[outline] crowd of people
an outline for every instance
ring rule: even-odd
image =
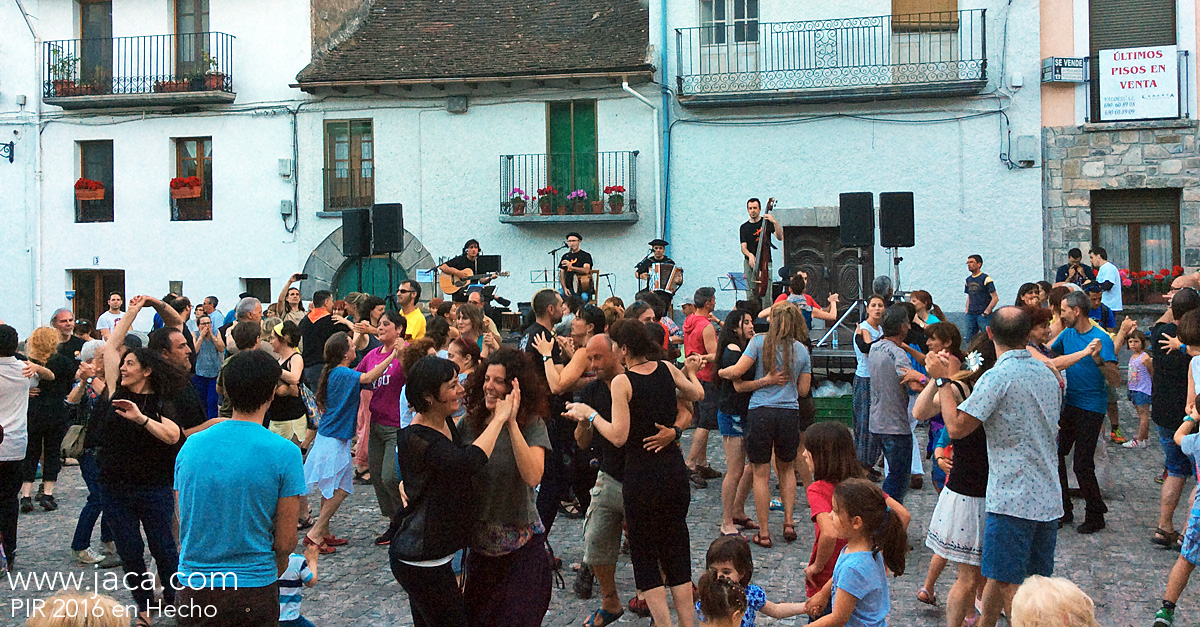
[[[853,329],[853,426],[815,419],[812,319],[831,325],[839,317],[836,293],[823,306],[807,293],[804,272],[790,273],[788,290],[774,300],[749,298],[718,319],[715,289],[702,286],[686,304],[654,290],[596,305],[549,289],[535,294],[519,334],[506,339],[478,290],[462,302],[422,299],[422,284],[407,280],[389,297],[316,290],[306,307],[292,275],[273,304],[245,294],[224,317],[211,295],[194,308],[186,296],[111,298],[93,330],[63,308],[21,342],[14,328],[0,324],[0,533],[8,570],[19,568],[18,519],[36,509],[56,510],[55,486],[64,456],[78,463],[89,493],[69,548],[80,565],[123,569],[133,598],[140,627],[174,611],[181,625],[312,625],[300,612],[302,589],[317,584],[318,564],[350,541],[337,510],[358,485],[372,485],[382,520],[374,534],[419,626],[540,626],[561,561],[552,550],[557,517],[583,518],[583,555],[573,589],[581,598],[602,597],[584,627],[606,627],[630,611],[659,625],[754,625],[756,614],[833,626],[905,624],[891,612],[888,578],[905,574],[912,516],[929,517],[925,544],[933,551],[917,600],[937,606],[937,581],[948,563],[958,569],[944,606],[947,627],[1048,624],[1095,625],[1091,600],[1070,582],[1054,576],[1056,534],[1075,523],[1073,496],[1085,502],[1077,533],[1102,532],[1108,510],[1096,476],[1095,456],[1109,442],[1140,450],[1155,434],[1165,454],[1160,521],[1151,541],[1180,550],[1155,625],[1167,626],[1200,552],[1200,509],[1179,532],[1173,520],[1197,451],[1195,390],[1200,376],[1200,296],[1195,275],[1177,275],[1167,310],[1146,336],[1129,317],[1119,322],[1121,281],[1103,249],[1092,249],[1092,269],[1075,249],[1054,283],[1024,283],[1013,306],[1003,306],[978,254],[967,259],[965,336],[925,290],[899,298],[886,288],[864,300],[862,321]],[[769,600],[755,583],[752,552],[795,542],[800,487],[815,531],[801,598]],[[720,478],[721,516],[711,529],[688,526],[691,491]],[[1117,421],[1118,349],[1130,349],[1126,394],[1139,419],[1136,436],[1125,441]],[[938,498],[933,512],[910,513],[904,497],[926,481],[925,460]],[[702,572],[692,569],[691,535],[713,535]],[[627,549],[635,589],[620,591],[615,572]],[[725,471],[711,467],[709,439],[714,429],[721,438]],[[143,341],[132,325],[147,308],[155,310],[153,329]],[[1045,623],[1048,607],[1075,622]],[[82,595],[80,603],[108,607],[102,597]],[[686,429],[694,429],[688,451],[679,446]],[[100,549],[91,546],[95,523],[101,526]],[[146,544],[158,572],[147,573]]]

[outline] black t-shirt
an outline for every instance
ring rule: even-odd
[[[145,428],[119,415],[110,404],[109,409],[98,422],[99,432],[97,436],[99,447],[97,458],[98,474],[101,484],[108,487],[159,488],[173,488],[174,469],[176,456],[183,443],[182,435],[174,445],[166,444],[154,436]],[[135,394],[122,389],[115,394],[114,399],[126,399],[134,402],[148,419],[161,422],[162,415],[175,420],[175,411],[171,403],[162,401],[157,394]]]
[[[300,396],[283,396],[276,394],[273,399],[264,417],[269,421],[287,421],[307,416],[307,409],[303,400]],[[286,366],[288,362],[297,358],[299,354],[293,353],[288,359],[280,362],[280,366],[286,371]]]
[[[739,241],[746,244],[747,250],[754,255],[758,255],[759,237],[762,228],[764,224],[771,225],[763,217],[757,222],[753,222],[747,221],[740,226],[739,233]],[[776,248],[772,242],[771,248]],[[773,224],[772,229],[771,233],[773,233]]]
[[[1177,326],[1172,323],[1161,323],[1154,326],[1151,333],[1149,348],[1153,359],[1151,416],[1155,424],[1167,429],[1176,430],[1181,424],[1185,411],[1190,357],[1181,351],[1166,352],[1161,348],[1159,342],[1163,335],[1178,336]]]
[[[82,338],[72,335],[71,338],[61,343],[58,348],[58,352],[78,361],[79,355],[86,341]]]
[[[339,330],[331,315],[326,315],[313,322],[307,317],[301,320],[299,327],[301,334],[303,346],[302,357],[306,368],[324,363],[324,345],[329,338]]]
[[[35,429],[52,424],[64,423],[69,419],[70,413],[65,401],[74,384],[74,377],[78,370],[78,365],[73,357],[60,353],[54,353],[47,360],[45,367],[55,375],[53,380],[40,379],[38,384],[39,394],[29,398],[27,417],[29,425]]]
[[[734,388],[732,380],[720,378],[720,395],[718,405],[718,410],[727,415],[745,417],[747,413],[752,392],[737,392]],[[743,355],[742,351],[725,347],[721,359],[720,368],[725,368],[735,365]],[[740,379],[744,381],[753,380],[754,374],[753,367]]]
[[[478,274],[477,267],[478,257],[474,260],[469,259],[466,254],[463,254],[446,261],[444,265],[457,270],[471,270],[473,274]]]
[[[532,341],[535,336],[545,336],[552,344],[551,360],[558,365],[563,365],[567,362],[564,352],[554,339],[553,331],[535,322],[528,327],[519,344],[519,348],[528,355],[534,372],[539,379],[546,383],[545,371],[542,361],[542,356],[533,348]],[[566,399],[559,395],[550,395],[550,417],[546,422],[550,438],[557,451],[560,446],[569,446],[573,441],[573,423],[561,417],[561,413],[565,411]]]
[[[652,255],[648,255],[635,266],[637,274],[641,274],[648,273],[652,264],[661,263],[672,265],[676,263],[668,256],[664,255],[661,259],[657,259]]]
[[[953,465],[946,481],[945,487],[960,495],[979,498],[985,497],[988,477],[988,459],[986,438],[984,427],[981,425],[964,438],[949,440],[953,448],[952,461]]]
[[[912,324],[908,333],[905,339],[905,343],[911,346],[915,346],[923,353],[928,353],[927,341],[927,337],[923,329],[914,324]]]
[[[571,262],[576,268],[583,268],[584,266],[593,264],[592,256],[586,251],[581,250],[577,252],[569,252],[563,255],[560,263]]]
[[[201,402],[195,388],[189,381],[185,381],[170,401],[174,407],[175,415],[172,419],[184,430],[195,428],[208,420],[206,407]]]
[[[620,482],[624,480],[625,453],[623,448],[616,447],[598,431],[593,429],[593,445],[598,442],[601,453],[599,470],[607,474]],[[606,381],[597,379],[588,383],[576,393],[575,401],[587,404],[594,409],[606,420],[611,420],[611,408],[612,402],[611,391]]]

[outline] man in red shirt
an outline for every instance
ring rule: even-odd
[[[697,375],[704,389],[704,399],[697,403],[696,416],[696,428],[686,462],[689,469],[689,479],[699,488],[707,487],[707,480],[721,477],[723,473],[713,470],[707,463],[706,452],[710,430],[717,430],[717,387],[713,381],[715,360],[718,346],[716,329],[712,323],[715,304],[715,287],[700,287],[694,295],[695,312],[686,317],[683,327],[685,357],[696,354],[701,356],[705,363]]]

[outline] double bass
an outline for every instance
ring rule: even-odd
[[[760,221],[759,240],[755,258],[757,263],[754,273],[756,284],[756,292],[759,299],[764,297],[770,292],[771,278],[771,236],[774,231],[765,229],[771,223],[767,221],[766,217],[773,209],[777,199],[771,197],[768,201],[765,211]]]

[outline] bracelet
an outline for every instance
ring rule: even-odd
[[[543,363],[544,363],[552,359],[552,355],[543,355],[542,357]]]
[[[596,418],[599,417],[598,412],[594,411],[587,418],[589,424],[593,423]]]
[[[1190,415],[1185,415],[1185,416],[1182,421],[1189,421],[1195,424],[1197,423],[1196,419]]]
[[[150,420],[147,416],[144,421],[138,426],[143,427],[145,427],[148,423]]]

